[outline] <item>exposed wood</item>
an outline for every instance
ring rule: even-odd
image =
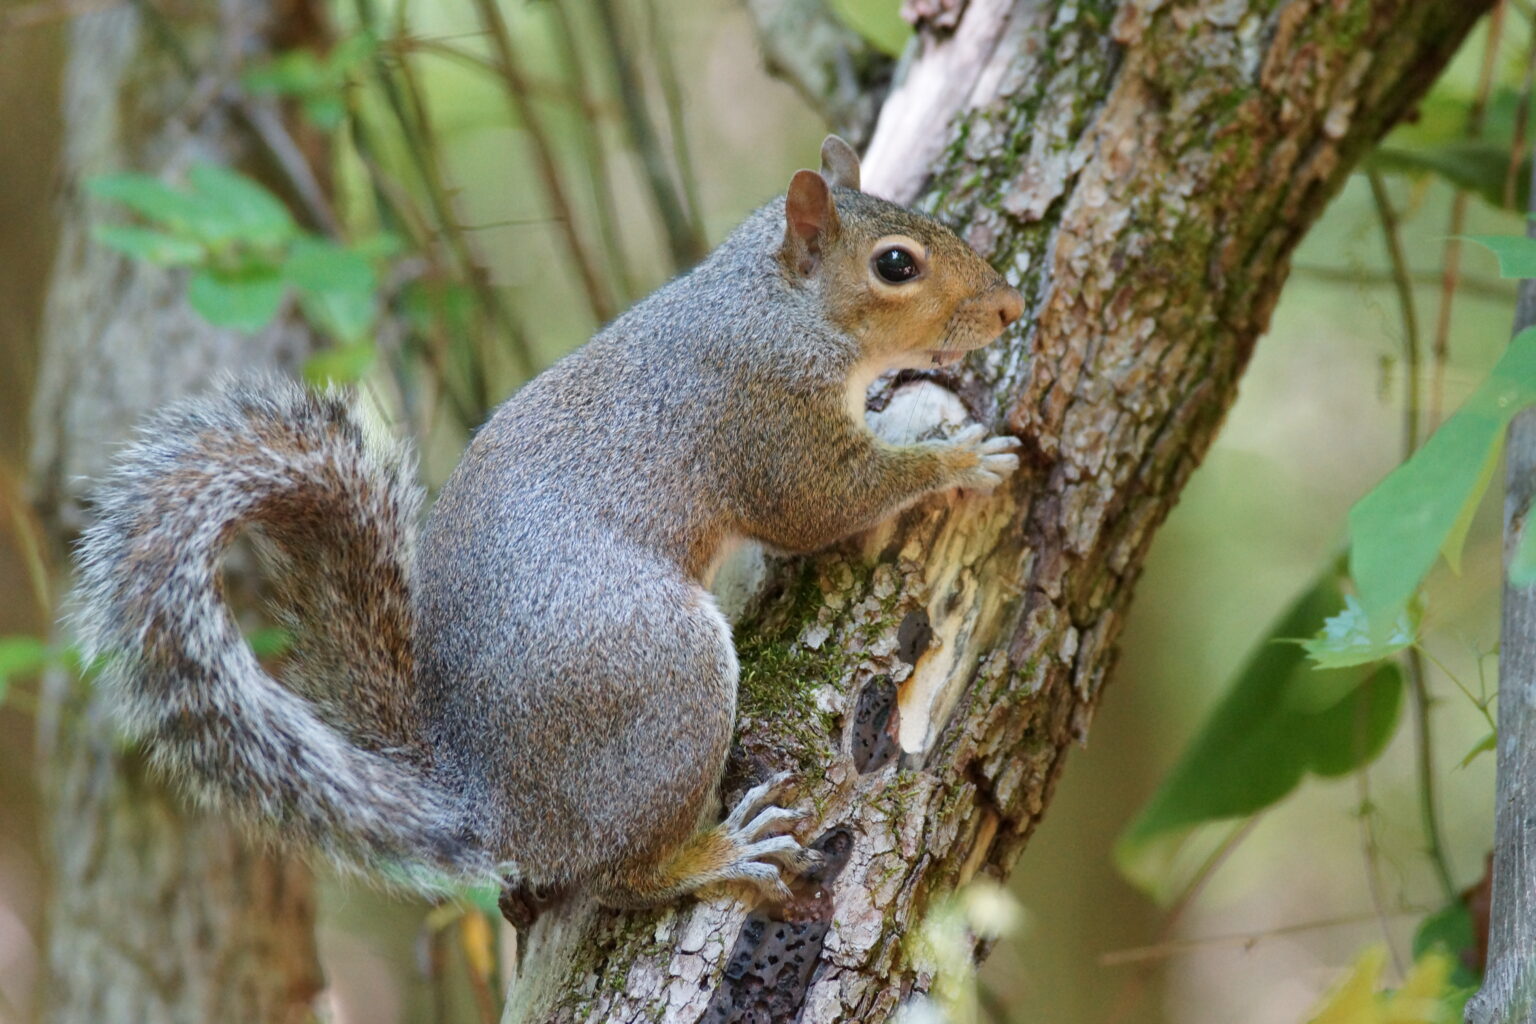
[[[40,375],[32,409],[32,493],[60,566],[83,520],[85,488],[143,413],[181,394],[202,388],[219,369],[293,368],[313,341],[295,322],[283,322],[253,338],[211,327],[186,306],[182,276],[128,260],[92,240],[91,230],[108,212],[84,190],[92,175],[128,169],[175,175],[197,159],[258,168],[248,117],[234,114],[222,100],[223,84],[236,80],[239,60],[272,51],[277,7],[292,16],[300,5],[228,0],[157,28],[143,21],[143,7],[127,4],[83,15],[71,22],[65,82],[59,249],[46,302]],[[124,749],[108,711],[87,686],[57,672],[44,681],[39,732],[51,883],[43,1017],[54,1024],[160,1024],[229,1021],[269,1024],[310,1020],[321,983],[313,939],[313,894],[308,872],[251,849],[226,825],[191,813],[142,772],[138,756]],[[205,79],[194,81],[163,33],[170,31]],[[281,124],[276,110],[259,110],[266,124]]]
[[[1423,94],[1488,0],[969,0],[954,27],[924,28],[915,61],[885,107],[864,168],[866,188],[941,212],[1022,288],[1031,307],[1023,325],[956,375],[899,388],[879,415],[884,429],[898,432],[944,408],[1008,426],[1024,438],[1033,463],[1003,494],[936,501],[824,557],[771,567],[766,590],[737,632],[744,676],[739,751],[727,776],[730,791],[769,769],[794,768],[805,782],[803,837],[836,853],[790,907],[754,913],[723,900],[625,915],[572,906],[536,924],[504,1021],[879,1021],[935,981],[911,935],[928,912],[966,877],[1008,873],[1047,804],[1068,748],[1085,736],[1109,669],[1131,590],[1154,532],[1212,439],[1285,280],[1291,251],[1359,158]]]

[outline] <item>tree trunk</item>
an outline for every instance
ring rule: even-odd
[[[279,26],[292,46],[296,26],[316,26],[299,3],[225,0],[170,23],[159,21],[151,5],[123,5],[78,17],[72,24],[65,77],[60,245],[46,302],[41,370],[32,412],[34,497],[60,565],[82,523],[84,490],[143,413],[205,384],[218,369],[293,369],[313,342],[295,323],[281,323],[253,338],[213,328],[187,307],[181,275],[125,259],[91,240],[103,211],[83,187],[90,176],[120,169],[174,174],[196,159],[252,167],[252,116],[280,125],[273,110],[234,111],[225,95],[242,61],[272,51]],[[143,775],[139,756],[123,749],[110,714],[86,684],[58,672],[44,680],[39,735],[52,883],[43,1017],[59,1024],[159,1024],[163,1022],[290,1022],[310,1019],[321,983],[314,949],[311,880],[305,870],[251,849],[222,822],[186,812],[182,803]]]
[[[803,836],[830,855],[787,908],[748,911],[721,900],[627,915],[566,906],[536,924],[504,1021],[879,1021],[934,982],[934,964],[911,936],[938,901],[977,874],[1005,877],[1045,809],[1069,745],[1084,738],[1109,670],[1131,590],[1154,532],[1212,439],[1285,279],[1291,250],[1358,160],[1427,88],[1489,0],[953,0],[935,8],[964,9],[954,29],[920,26],[917,56],[885,105],[865,164],[865,188],[940,212],[1022,289],[1030,306],[1020,330],[969,360],[963,372],[901,387],[874,418],[896,433],[938,408],[1010,427],[1030,452],[1025,471],[992,498],[934,501],[834,553],[777,566],[737,632],[743,675],[739,745],[726,786],[739,794],[750,776],[790,767],[805,781]]]
[[[1536,588],[1514,585],[1509,576],[1509,561],[1522,534],[1536,526],[1531,514],[1536,504],[1536,410],[1526,410],[1515,417],[1507,432],[1505,448],[1504,568],[1499,674],[1496,791],[1491,907],[1483,985],[1465,1007],[1467,1024],[1527,1024],[1536,1018],[1536,823],[1531,819],[1536,798]],[[1536,279],[1520,281],[1513,334],[1536,325]],[[1527,237],[1536,238],[1536,222],[1527,221]]]

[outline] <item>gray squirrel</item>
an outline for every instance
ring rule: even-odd
[[[649,905],[722,883],[786,898],[785,872],[803,869],[815,858],[786,832],[798,815],[777,804],[782,779],[754,787],[720,824],[710,824],[733,727],[739,673],[730,629],[707,588],[720,559],[742,539],[807,553],[867,528],[938,490],[993,488],[1018,467],[1017,442],[973,426],[952,439],[896,446],[876,438],[863,421],[866,387],[884,371],[945,364],[990,341],[1022,313],[1022,296],[943,224],[859,191],[858,156],[834,135],[822,144],[822,172],[797,171],[786,193],[751,216],[695,269],[659,289],[504,402],[474,438],[416,538],[421,495],[407,449],[372,436],[346,397],[273,380],[227,385],[155,415],[103,480],[78,551],[77,621],[83,643],[156,763],[199,797],[269,836],[315,848],[343,865],[423,884],[445,877],[554,891],[583,890],[608,906]],[[225,549],[247,527],[262,537],[281,620],[294,637],[282,684],[264,672],[225,605],[219,567]]]

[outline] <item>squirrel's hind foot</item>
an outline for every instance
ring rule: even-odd
[[[661,902],[693,891],[708,895],[724,891],[782,902],[793,898],[784,876],[785,869],[798,874],[821,862],[821,854],[803,847],[794,837],[778,830],[805,817],[807,812],[783,807],[774,802],[792,776],[784,772],[749,790],[719,825],[703,830],[692,837],[659,867],[623,877],[620,898],[623,903],[646,904]]]

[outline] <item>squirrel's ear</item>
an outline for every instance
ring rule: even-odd
[[[836,211],[827,181],[817,172],[802,169],[793,176],[786,197],[786,233],[782,252],[789,265],[802,273],[809,273],[819,261],[824,242],[838,227]]]
[[[834,134],[827,136],[821,147],[821,175],[829,184],[856,190],[860,189],[860,164],[857,152],[844,140]]]

